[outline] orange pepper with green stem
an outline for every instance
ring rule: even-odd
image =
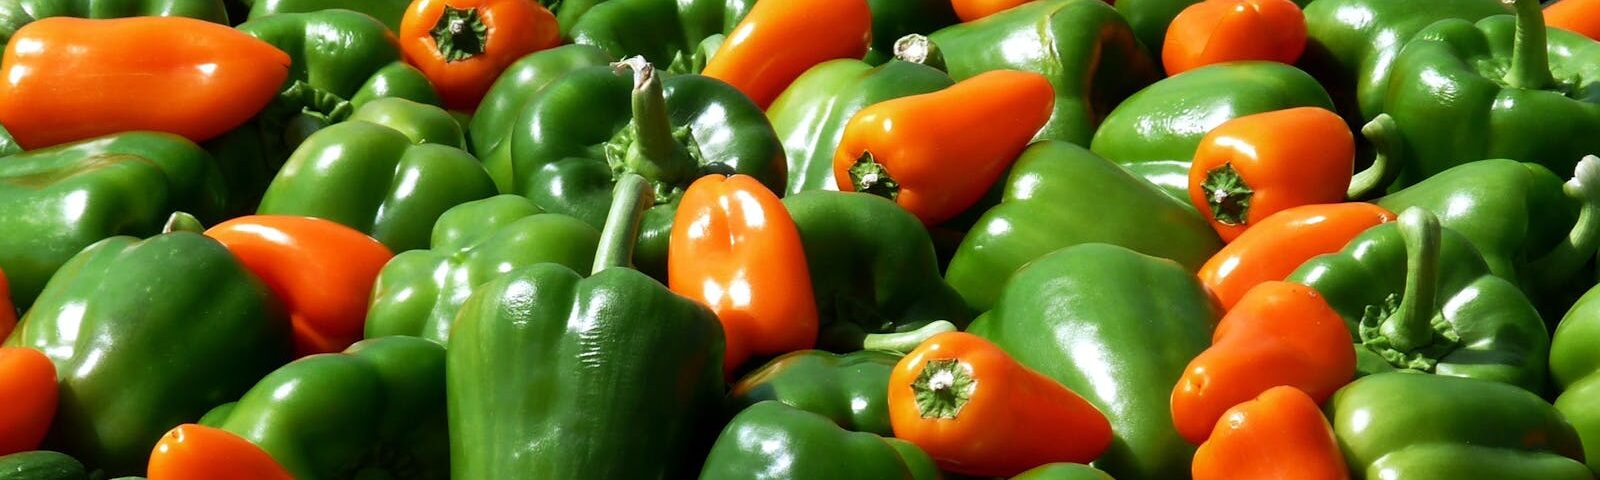
[[[1299,59],[1307,44],[1307,28],[1303,13],[1295,2],[1288,0],[1207,0],[1187,7],[1169,24],[1161,53],[1163,65],[1169,76],[1204,66],[1224,62],[1253,60],[1272,61],[1292,65]]]
[[[555,16],[536,0],[415,0],[401,19],[400,45],[407,62],[418,68],[436,88],[446,106],[452,109],[473,110],[505,69],[526,54],[554,47],[560,43],[560,33]]]
[[[1593,39],[1600,40],[1600,1],[1594,0],[1562,0],[1549,5],[1543,8],[1544,19],[1547,26],[1569,30]]]
[[[962,81],[943,90],[884,101],[860,110],[847,124],[833,161],[834,176],[841,191],[859,191],[880,195],[898,203],[926,225],[937,225],[963,212],[977,202],[1015,160],[1049,118],[1056,98],[1047,78],[1039,74],[1012,70],[993,70]]]
[[[728,83],[747,95],[764,110],[798,77],[813,66],[832,59],[859,59],[865,55],[871,41],[872,18],[867,0],[764,0],[757,3],[732,31],[706,64],[702,74]]]
[[[1230,242],[1251,226],[1279,211],[1301,205],[1344,202],[1352,179],[1355,146],[1354,137],[1344,120],[1332,111],[1315,107],[1299,107],[1244,116],[1223,123],[1205,135],[1193,158],[1188,181],[1190,201],[1212,225],[1225,242]]]
[[[1305,393],[1293,387],[1280,386],[1267,390],[1254,399],[1231,408],[1216,425],[1208,440],[1197,449],[1192,465],[1192,480],[1271,479],[1318,480],[1343,480],[1349,478],[1348,470],[1333,430],[1315,401]]]
[[[204,480],[224,478],[232,480],[293,480],[292,476],[265,451],[255,444],[228,431],[196,424],[185,424],[175,427],[166,433],[155,446],[150,457],[147,472],[148,480]]]
[[[1199,278],[1223,309],[1228,311],[1251,289],[1264,282],[1283,280],[1304,262],[1315,256],[1337,252],[1359,234],[1374,226],[1395,220],[1395,214],[1379,206],[1367,203],[1350,202],[1301,206],[1283,210],[1268,217],[1240,235],[1211,257],[1198,271]]]
[[[0,351],[0,399],[4,399],[5,408],[0,408],[0,456],[36,449],[48,432],[56,411],[58,395],[56,371],[53,363],[42,353],[31,348],[3,347]]]

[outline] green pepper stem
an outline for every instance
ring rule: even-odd
[[[1579,215],[1573,228],[1564,240],[1556,245],[1550,252],[1529,264],[1524,273],[1542,291],[1550,291],[1568,281],[1587,260],[1595,256],[1600,244],[1600,157],[1589,155],[1580,160],[1575,167],[1574,176],[1563,186],[1567,196],[1581,204]]]
[[[162,229],[162,233],[169,233],[181,231],[196,233],[202,233],[206,230],[202,223],[194,216],[185,212],[179,211],[175,211],[169,217]]]
[[[895,59],[907,62],[925,65],[940,70],[946,70],[945,61],[939,48],[926,36],[919,34],[909,34],[898,39],[893,46]]]
[[[1347,196],[1351,201],[1367,200],[1381,195],[1397,178],[1402,167],[1395,158],[1398,151],[1404,144],[1396,123],[1388,114],[1384,112],[1362,127],[1361,134],[1373,144],[1376,154],[1372,166],[1354,175],[1347,191]]]
[[[631,127],[634,131],[632,142],[628,146],[623,161],[626,170],[637,173],[651,180],[671,184],[675,184],[691,177],[697,168],[697,163],[686,146],[679,142],[670,118],[661,77],[652,66],[641,56],[634,56],[611,65],[619,71],[632,69],[634,81],[631,105],[633,117]]]
[[[895,352],[903,355],[909,352],[928,339],[939,334],[958,331],[953,323],[943,320],[937,320],[915,330],[904,332],[881,334],[867,334],[863,341],[863,349]]]
[[[488,39],[488,28],[475,8],[459,9],[446,4],[442,13],[429,33],[435,42],[436,49],[447,63],[467,60],[485,53]]]
[[[1398,227],[1405,244],[1407,258],[1405,287],[1400,305],[1392,315],[1384,321],[1379,331],[1389,339],[1392,346],[1398,351],[1412,351],[1431,344],[1434,333],[1431,320],[1436,307],[1439,260],[1442,231],[1438,218],[1432,213],[1417,207],[1413,207],[1403,211],[1398,220]]]
[[[613,197],[597,249],[591,274],[596,274],[606,269],[616,267],[631,268],[633,251],[638,238],[644,212],[654,204],[654,191],[646,180],[637,174],[624,173],[617,182],[614,190]]]
[[[1550,70],[1548,55],[1547,30],[1539,0],[1515,0],[1516,24],[1511,66],[1504,78],[1505,83],[1512,87],[1535,90],[1548,88],[1555,82]]]

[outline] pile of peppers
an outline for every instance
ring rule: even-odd
[[[0,480],[678,479],[1371,480],[1597,480],[1600,468],[1600,0],[0,0]]]

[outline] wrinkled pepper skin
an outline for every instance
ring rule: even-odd
[[[561,46],[527,55],[508,66],[487,92],[474,112],[468,128],[473,153],[482,160],[501,193],[512,193],[513,177],[508,138],[514,123],[526,103],[546,86],[567,73],[585,67],[608,65],[613,59],[596,47],[576,44]]]
[[[1553,336],[1549,363],[1552,377],[1560,392],[1554,403],[1555,407],[1576,429],[1579,436],[1583,439],[1585,457],[1591,470],[1600,474],[1600,402],[1600,352],[1592,346],[1600,337],[1600,292],[1600,288],[1593,288],[1578,301],[1560,322]]]
[[[41,450],[16,453],[0,456],[0,478],[19,480],[86,480],[90,478],[84,466],[77,460],[68,455],[54,451]]]
[[[1252,61],[1217,64],[1189,71],[1160,81],[1131,96],[1108,115],[1095,133],[1091,147],[1094,152],[1125,167],[1160,187],[1175,198],[1188,202],[1187,184],[1192,159],[1206,133],[1229,120],[1248,115],[1296,107],[1318,107],[1333,110],[1332,100],[1313,77],[1293,67],[1273,62]]]
[[[1108,474],[1098,469],[1083,464],[1063,463],[1053,463],[1034,468],[1012,477],[1008,480],[1115,480]]]
[[[693,62],[691,58],[710,37],[717,36],[712,42],[720,43],[720,36],[732,30],[755,5],[756,0],[604,0],[595,5],[563,31],[574,43],[598,47],[614,58],[623,58],[640,55],[663,70],[688,73],[698,71],[690,65],[697,62],[702,69],[704,61]],[[561,25],[568,26],[567,21],[561,21]],[[557,9],[558,14],[565,6]]]
[[[704,479],[782,478],[802,480],[871,479],[933,480],[940,478],[937,467],[924,451],[906,441],[863,432],[851,432],[829,421],[826,417],[773,401],[763,401],[745,409],[730,422],[714,445],[699,478]]]
[[[365,14],[378,20],[393,32],[398,32],[401,21],[407,7],[411,2],[404,0],[252,0],[248,16],[252,19],[279,13],[305,13],[335,9],[351,10]]]
[[[108,238],[85,249],[61,268],[5,344],[44,351],[57,366],[62,400],[44,446],[68,453],[89,465],[117,475],[143,473],[151,448],[167,429],[198,418],[211,407],[239,396],[257,379],[288,360],[292,349],[287,318],[268,290],[220,244],[197,233],[174,232],[144,240],[123,236]]]
[[[461,204],[446,211],[434,225],[431,247],[402,253],[385,265],[374,287],[365,329],[367,338],[401,335],[419,336],[446,345],[455,318],[462,305],[478,287],[509,271],[541,263],[555,263],[577,270],[591,266],[600,234],[593,226],[567,216],[545,213],[525,198],[513,195],[501,195]]]
[[[0,4],[0,45],[6,45],[16,31],[27,24],[40,19],[59,16],[96,19],[104,19],[143,16],[170,16],[194,18],[228,26],[229,22],[224,0],[144,0],[122,1],[86,0],[11,0]]]
[[[211,221],[220,218],[224,200],[223,182],[212,159],[196,145],[176,135],[150,132],[129,132],[0,158],[0,230],[9,233],[0,236],[0,266],[10,283],[12,300],[17,308],[27,310],[54,272],[80,250],[99,240],[118,235],[144,236],[158,233],[171,211],[182,210]]]
[[[1023,364],[1057,380],[1061,385],[1081,394],[1110,419],[1114,435],[1111,447],[1091,465],[1123,480],[1187,478],[1194,449],[1175,429],[1167,401],[1189,361],[1210,345],[1211,332],[1219,316],[1197,278],[1178,263],[1107,244],[1083,244],[1062,249],[1028,264],[1011,278],[993,309],[973,323],[968,331],[991,340]]]
[[[1509,479],[1574,480],[1595,478],[1585,465],[1578,435],[1556,409],[1536,395],[1516,387],[1474,379],[1390,372],[1362,378],[1340,390],[1323,408],[1331,422],[1350,471],[1356,478],[1453,479],[1468,480]]]
[[[799,409],[826,417],[846,430],[871,433],[887,437],[894,435],[888,417],[887,393],[890,374],[901,358],[897,355],[881,351],[863,350],[845,354],[839,354],[818,350],[804,350],[783,355],[750,373],[733,385],[727,399],[728,411],[732,414],[765,400],[774,400]]]
[[[208,415],[205,424],[233,433],[261,447],[296,478],[304,480],[343,478],[356,475],[385,475],[389,478],[443,479],[449,476],[448,442],[445,423],[445,350],[441,345],[415,337],[395,336],[357,342],[342,353],[315,355],[296,360],[267,375],[233,404],[225,405],[219,416]]]
[[[1005,279],[1029,262],[1061,248],[1084,243],[1107,243],[1126,247],[1145,254],[1172,259],[1194,272],[1223,245],[1211,227],[1189,206],[1166,195],[1143,179],[1079,146],[1064,142],[1051,141],[1032,144],[1016,161],[1006,182],[1002,203],[984,213],[964,239],[947,268],[946,279],[972,307],[982,312],[991,308],[1001,294]],[[1101,222],[1101,218],[1141,218],[1138,222]]]

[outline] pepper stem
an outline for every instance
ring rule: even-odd
[[[597,274],[606,269],[616,267],[631,268],[633,251],[638,238],[644,212],[654,204],[654,191],[646,180],[637,174],[624,173],[616,184],[611,205],[602,231],[591,274]]]
[[[1241,225],[1247,223],[1254,191],[1244,180],[1229,162],[1220,166],[1209,170],[1201,186],[1204,197],[1210,208],[1212,217],[1223,225]]]
[[[1407,259],[1407,274],[1401,303],[1393,314],[1383,321],[1379,331],[1388,339],[1392,347],[1400,351],[1412,351],[1428,345],[1432,342],[1434,331],[1431,320],[1436,307],[1437,289],[1439,269],[1439,253],[1441,246],[1441,227],[1436,215],[1420,208],[1413,207],[1403,211],[1398,220],[1398,229],[1405,243]]]
[[[898,39],[894,44],[893,52],[896,59],[907,62],[921,64],[941,70],[947,69],[940,49],[927,37],[920,34],[909,34]]]
[[[915,330],[904,332],[881,334],[867,334],[863,341],[863,349],[885,351],[903,354],[909,353],[926,340],[938,334],[957,331],[957,329],[953,323],[943,320],[937,320]]]
[[[877,162],[871,152],[864,152],[850,168],[848,172],[854,190],[884,197],[890,200],[896,200],[900,191],[900,185],[890,174],[885,166]]]
[[[631,105],[633,120],[629,128],[633,129],[633,137],[622,155],[621,163],[624,170],[640,174],[648,179],[669,184],[675,184],[692,177],[698,165],[689,150],[680,140],[687,133],[675,131],[671,123],[661,77],[652,66],[641,56],[634,56],[611,65],[618,71],[632,69],[634,82]]]
[[[1572,179],[1564,184],[1565,195],[1581,203],[1579,215],[1574,226],[1565,239],[1544,256],[1530,263],[1525,269],[1524,276],[1530,277],[1536,286],[1543,287],[1541,291],[1555,288],[1570,280],[1578,269],[1596,254],[1596,249],[1600,247],[1600,158],[1590,154],[1578,162]]]
[[[446,4],[442,13],[434,26],[429,33],[434,40],[437,50],[447,63],[467,60],[484,53],[487,41],[487,28],[475,8],[459,9]]]
[[[1547,29],[1539,0],[1514,0],[1517,22],[1514,40],[1511,66],[1504,78],[1505,83],[1511,87],[1536,90],[1549,88],[1555,81],[1550,70],[1548,55]]]
[[[1381,195],[1397,178],[1402,167],[1395,158],[1395,154],[1404,144],[1396,123],[1388,114],[1384,112],[1362,127],[1361,132],[1374,146],[1376,155],[1372,166],[1354,175],[1347,191],[1347,197],[1353,201],[1366,200]]]
[[[970,365],[957,359],[940,359],[927,361],[911,386],[919,413],[922,418],[941,419],[955,419],[969,401],[977,386]]]

